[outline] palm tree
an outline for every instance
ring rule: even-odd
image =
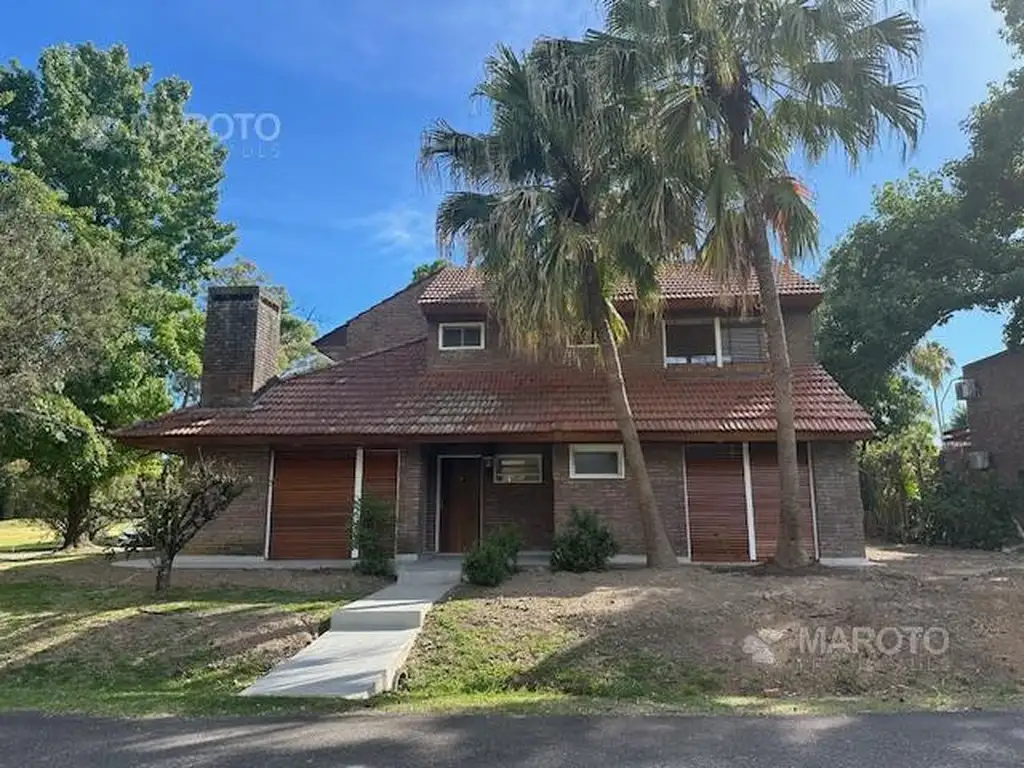
[[[911,352],[909,358],[910,366],[913,373],[926,381],[932,391],[937,424],[940,435],[945,432],[944,417],[941,406],[940,393],[946,380],[955,368],[955,361],[950,354],[948,349],[937,341],[931,340],[917,345]]]
[[[924,113],[917,89],[896,79],[901,65],[912,66],[920,53],[921,29],[914,17],[902,12],[882,17],[874,0],[606,0],[606,31],[587,35],[598,78],[611,93],[640,89],[658,100],[657,125],[663,163],[675,158],[685,174],[695,167],[707,169],[708,179],[700,201],[700,259],[727,285],[745,285],[756,275],[761,309],[765,321],[776,400],[781,493],[782,499],[776,560],[782,567],[794,567],[808,561],[808,548],[800,541],[798,464],[791,365],[777,285],[773,241],[786,258],[799,258],[817,246],[817,223],[805,190],[788,170],[788,159],[797,151],[813,164],[837,146],[853,165],[878,144],[882,130],[888,126],[905,147],[915,145]]]
[[[490,107],[491,130],[480,134],[460,133],[442,120],[425,131],[421,152],[421,169],[445,175],[453,187],[438,209],[436,226],[439,242],[448,253],[457,242],[464,246],[468,262],[481,268],[490,305],[501,327],[503,340],[515,352],[537,357],[565,353],[569,342],[583,332],[596,334],[605,381],[624,447],[627,468],[636,490],[649,567],[671,567],[677,562],[655,500],[623,376],[618,349],[629,330],[610,298],[625,283],[637,289],[637,317],[649,317],[660,309],[656,270],[676,249],[676,244],[693,238],[690,202],[694,194],[681,175],[670,178],[656,167],[649,134],[637,113],[591,87],[577,43],[563,40],[541,40],[522,58],[503,46],[486,63],[486,77],[475,93]]]

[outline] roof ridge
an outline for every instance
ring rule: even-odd
[[[350,363],[357,362],[376,356],[397,350],[401,348],[426,341],[427,336],[420,336],[415,338],[363,353],[341,361],[332,361],[329,365],[284,378],[276,376],[260,389],[255,396],[251,407],[257,405],[262,397],[280,386],[338,369],[342,369]]]
[[[323,334],[318,338],[312,342],[314,347],[319,343],[338,330],[347,326],[356,320],[389,301],[414,288],[427,281],[437,277],[443,269],[413,281],[370,306],[354,315],[331,330]]]

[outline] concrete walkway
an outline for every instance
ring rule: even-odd
[[[330,629],[296,655],[278,665],[241,694],[247,696],[338,697],[352,699],[366,698],[394,688],[403,674],[405,661],[429,609],[459,583],[460,571],[458,561],[426,562],[399,566],[397,583],[343,607],[332,615]]]

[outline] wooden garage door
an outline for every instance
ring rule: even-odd
[[[756,538],[756,560],[765,561],[773,559],[776,546],[781,497],[776,444],[750,443],[751,472]],[[800,481],[801,521],[802,545],[813,556],[814,546],[813,516],[811,508],[809,466],[806,443],[799,443],[798,454]]]
[[[355,464],[353,453],[296,453],[275,453],[271,519],[270,557],[274,559],[346,559],[350,557],[350,523],[353,505]]]
[[[749,551],[742,446],[738,444],[688,444],[685,448],[688,502],[692,560],[696,562],[732,562],[749,561]]]

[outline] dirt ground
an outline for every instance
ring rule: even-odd
[[[435,613],[414,653],[412,670],[456,649],[446,649],[454,626],[483,638],[507,657],[493,667],[507,676],[504,686],[528,686],[617,696],[631,691],[667,693],[686,685],[721,694],[765,696],[870,696],[897,699],[905,695],[940,694],[982,690],[1016,694],[1024,677],[1024,556],[1007,554],[901,548],[871,548],[869,567],[854,569],[814,568],[798,575],[780,575],[758,567],[718,570],[692,566],[658,574],[638,569],[584,575],[552,574],[544,570],[524,571],[496,590],[465,589]],[[608,683],[603,689],[584,682],[598,676]],[[538,642],[541,637],[559,638],[554,644]],[[457,663],[444,674],[458,677]]]

